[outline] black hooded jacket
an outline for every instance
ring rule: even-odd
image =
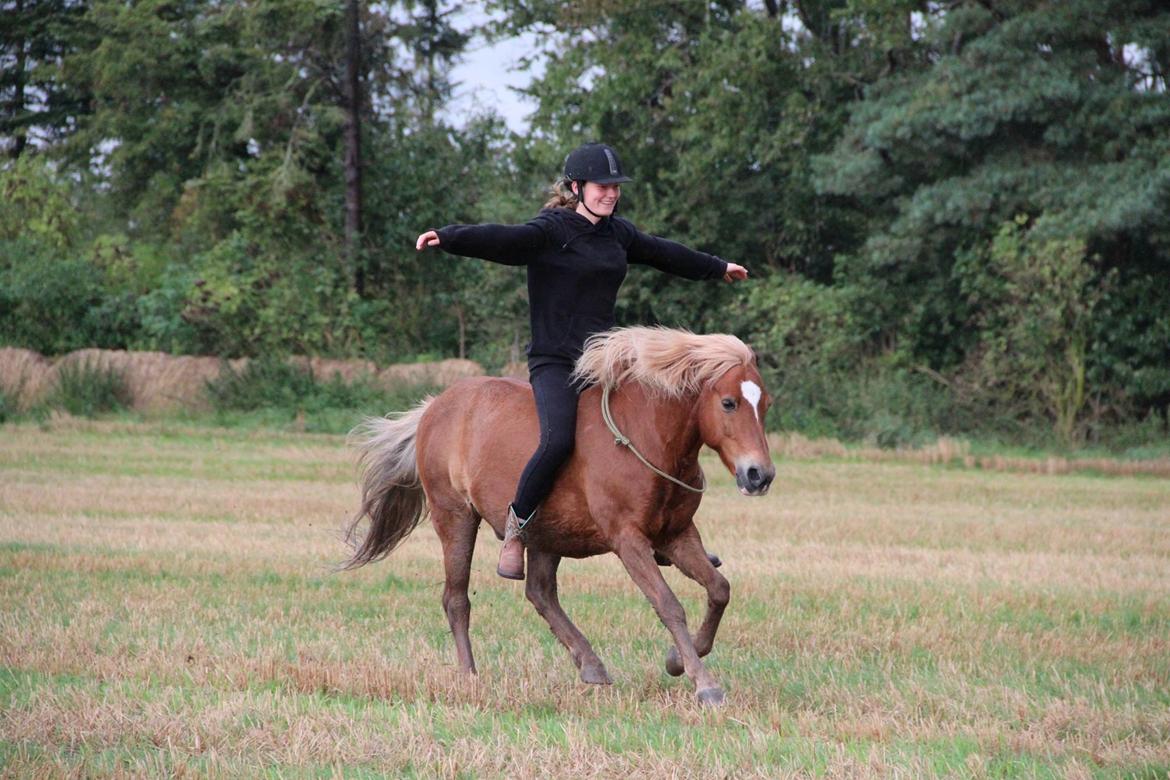
[[[524,225],[451,225],[438,230],[441,249],[453,254],[479,258],[507,265],[526,265],[532,338],[528,352],[530,367],[548,362],[574,362],[580,355],[586,338],[614,327],[616,296],[631,263],[644,264],[691,280],[722,279],[728,264],[719,258],[640,231],[629,221],[619,217],[602,218],[596,225],[574,211],[564,208],[549,208]]]

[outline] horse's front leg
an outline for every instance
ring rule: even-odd
[[[730,587],[728,582],[714,567],[705,551],[698,530],[692,522],[664,551],[669,559],[683,574],[702,585],[706,590],[708,598],[707,611],[702,624],[695,638],[695,648],[699,656],[703,657],[710,653],[722,616],[730,598]],[[677,649],[672,647],[667,654],[666,669],[670,675],[678,676],[684,672],[684,665]]]
[[[554,635],[568,650],[580,673],[583,682],[594,684],[611,684],[611,680],[603,664],[597,656],[588,641],[567,616],[559,602],[556,576],[561,556],[529,549],[527,553],[528,570],[526,582],[526,596],[541,616],[545,619]]]
[[[723,691],[703,664],[687,629],[685,613],[681,604],[664,579],[654,559],[654,551],[648,539],[639,534],[629,533],[616,540],[615,551],[633,580],[647,597],[663,623],[672,635],[685,671],[695,685],[698,699],[704,704],[713,705],[722,703],[724,696]]]

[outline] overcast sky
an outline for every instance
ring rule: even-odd
[[[532,33],[519,37],[502,40],[490,45],[478,38],[471,41],[460,64],[453,69],[452,81],[456,83],[455,98],[448,111],[453,122],[462,124],[464,117],[492,108],[503,117],[509,128],[518,133],[527,130],[528,124],[524,117],[535,108],[534,102],[524,99],[508,88],[526,86],[540,68],[539,62],[530,72],[515,70],[521,59],[535,51],[537,38]],[[456,24],[463,29],[481,23],[486,17],[476,4],[468,4],[467,9]]]

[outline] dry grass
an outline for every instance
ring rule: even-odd
[[[9,347],[0,347],[0,391],[14,400],[18,405],[25,409],[48,392],[46,378],[52,366],[52,362],[32,350]]]
[[[378,381],[388,389],[404,385],[413,386],[430,385],[444,387],[461,378],[484,375],[484,369],[473,361],[461,359],[449,359],[438,362],[390,365],[378,373]]]
[[[1144,475],[1170,477],[1170,458],[1150,458],[1139,460],[1123,460],[1099,457],[1075,457],[1049,456],[1044,458],[1007,456],[1002,454],[975,455],[970,452],[970,444],[964,440],[943,436],[932,444],[908,449],[884,449],[873,447],[849,448],[836,439],[810,439],[797,433],[769,434],[769,440],[773,453],[782,456],[801,458],[830,458],[871,462],[903,462],[936,465],[958,465],[966,468],[992,471],[1055,475],[1075,473],[1089,473],[1126,476]]]
[[[51,393],[63,368],[83,366],[104,370],[113,370],[124,376],[134,409],[144,412],[156,412],[177,409],[199,410],[208,408],[204,389],[207,382],[220,374],[221,360],[211,357],[173,356],[158,352],[131,352],[119,350],[86,349],[73,352],[51,361],[27,350],[5,348],[0,350],[0,387],[17,398],[20,408],[28,408]],[[230,363],[237,369],[244,363],[237,360]]]
[[[219,377],[224,361],[216,357],[176,356],[158,352],[89,349],[79,350],[51,360],[27,349],[4,347],[0,349],[0,390],[15,399],[18,407],[27,410],[51,393],[62,367],[85,366],[105,370],[115,370],[125,377],[134,410],[150,414],[179,410],[205,411],[210,407],[205,390],[207,383]],[[408,385],[445,386],[462,377],[482,375],[484,370],[474,361],[452,359],[428,363],[390,365],[380,370],[371,361],[297,357],[292,359],[294,365],[310,370],[316,378],[327,381],[337,378],[346,383],[371,378],[390,389]],[[233,371],[241,372],[247,364],[248,358],[226,361]]]
[[[481,534],[473,577],[472,637],[482,674],[469,680],[454,670],[454,653],[441,609],[442,557],[431,527],[423,526],[386,562],[341,575],[328,568],[346,555],[336,534],[357,503],[352,464],[338,437],[248,434],[159,426],[61,421],[46,431],[26,426],[0,428],[0,772],[4,776],[325,775],[672,777],[1070,777],[1165,776],[1170,764],[1170,484],[1159,479],[993,472],[908,462],[831,461],[787,455],[770,498],[741,499],[710,460],[713,487],[699,515],[708,546],[723,555],[734,595],[709,665],[730,692],[728,706],[714,713],[697,707],[690,685],[661,671],[667,634],[612,557],[565,563],[561,597],[616,679],[612,688],[586,687],[516,586],[493,577],[495,541]],[[703,608],[700,592],[672,569],[666,573],[693,617]]]

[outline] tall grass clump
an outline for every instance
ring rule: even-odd
[[[349,430],[365,416],[377,416],[409,408],[424,396],[440,392],[441,388],[428,384],[405,384],[389,387],[379,384],[372,376],[362,377],[346,383],[337,373],[326,379],[315,376],[311,370],[277,358],[255,358],[238,370],[225,363],[219,376],[206,384],[206,393],[220,423],[231,425],[269,424],[288,425],[309,432],[341,433]]]
[[[238,371],[225,361],[218,377],[207,382],[206,391],[213,408],[218,412],[237,411],[251,411],[267,408],[297,408],[307,398],[314,394],[316,384],[311,372],[276,358],[263,357],[250,360]]]
[[[65,363],[58,368],[56,381],[44,404],[51,408],[61,409],[72,415],[90,417],[125,410],[131,406],[133,398],[125,373],[116,367],[104,365],[99,361],[84,360]]]

